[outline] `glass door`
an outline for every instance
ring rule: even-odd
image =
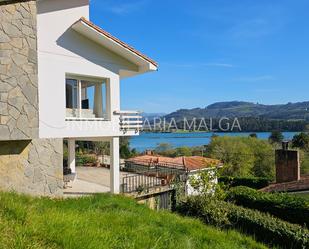
[[[78,117],[78,110],[79,106],[78,101],[78,81],[74,79],[66,79],[66,116],[69,117]]]

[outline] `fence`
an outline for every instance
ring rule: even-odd
[[[125,165],[124,170],[128,172],[132,172],[141,174],[143,173],[160,175],[164,176],[169,175],[182,175],[186,173],[186,169],[182,166],[170,164],[159,163],[155,163],[147,165],[147,164],[141,161],[142,162],[134,162],[126,161]]]
[[[187,174],[186,170],[178,165],[165,164],[159,163],[148,166],[144,164],[135,163],[126,161],[124,171],[133,173],[123,177],[122,182],[122,189],[123,193],[127,193],[138,192],[138,193],[145,192],[149,192],[150,189],[161,186],[167,186],[171,184],[175,180],[179,182],[185,182],[187,178]]]

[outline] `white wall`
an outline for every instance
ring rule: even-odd
[[[107,78],[110,80],[111,106],[110,112],[120,109],[120,82],[119,70],[136,70],[136,66],[126,60],[107,50],[74,31],[70,29],[70,26],[82,17],[89,19],[89,7],[88,0],[72,0],[68,1],[60,0],[42,0],[38,2],[38,67],[39,89],[39,111],[40,125],[39,134],[40,138],[65,137],[90,137],[117,136],[121,135],[119,128],[119,117],[112,114],[111,121],[96,121],[92,122],[78,121],[65,121],[65,74],[72,74],[101,78]]]

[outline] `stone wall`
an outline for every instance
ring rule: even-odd
[[[14,141],[4,141],[0,142],[0,190],[15,191],[28,194],[42,196],[61,196],[63,193],[63,144],[62,139],[32,139],[34,140]]]
[[[10,4],[0,4],[0,140],[12,140],[38,138],[38,91],[37,68],[37,42],[36,19],[36,1],[27,1]]]

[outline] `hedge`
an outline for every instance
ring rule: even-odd
[[[266,243],[271,246],[292,249],[292,248],[301,249],[309,248],[309,231],[306,229],[298,225],[289,223],[274,217],[268,214],[234,205],[234,204],[222,201],[206,199],[198,196],[187,198],[187,201],[179,203],[176,210],[181,214],[199,218],[205,222],[205,223],[228,229],[232,228],[237,229],[244,233],[251,235],[257,240]]]
[[[96,161],[96,157],[92,155],[82,154],[77,154],[76,157],[76,165],[79,166],[83,166],[87,164],[95,164],[97,160]]]
[[[229,187],[244,186],[251,187],[249,188],[260,189],[269,186],[272,181],[273,180],[271,180],[267,178],[260,178],[256,177],[244,178],[236,177],[220,176],[218,180],[219,182],[229,186]]]
[[[241,186],[230,189],[226,197],[227,201],[233,202],[237,205],[269,213],[281,219],[294,223],[302,225],[309,225],[309,202],[303,198],[293,195],[285,193],[268,193],[257,191],[253,189],[246,187]]]

